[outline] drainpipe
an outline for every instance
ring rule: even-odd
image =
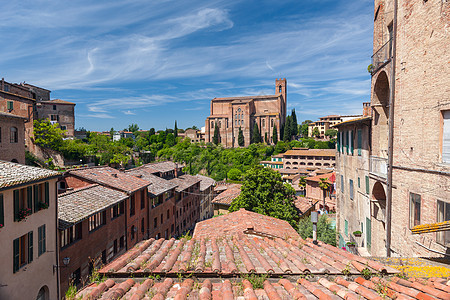
[[[56,249],[55,253],[56,259],[56,266],[60,266],[59,265],[59,256],[60,252],[59,243],[59,233],[58,226],[59,222],[58,217],[58,197],[57,180],[54,185],[55,191],[55,208],[56,214],[55,212],[56,218],[55,216],[56,222],[56,237],[55,241]],[[60,294],[61,293],[60,288],[60,268],[58,267],[56,269],[57,289],[57,299],[61,299]]]
[[[388,148],[388,159],[387,166],[388,170],[387,177],[386,221],[386,256],[389,257],[391,256],[391,230],[392,208],[392,187],[393,145],[394,123],[394,114],[395,92],[395,76],[396,58],[397,24],[397,20],[398,0],[394,0],[393,32],[392,50],[391,69],[390,87],[389,98],[389,125]]]

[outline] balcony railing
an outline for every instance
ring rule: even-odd
[[[391,38],[379,49],[372,55],[372,68],[371,73],[374,74],[382,67],[387,64],[391,60],[392,54],[392,38]]]
[[[378,157],[374,156],[370,156],[370,173],[382,178],[387,178],[387,159],[385,158]]]

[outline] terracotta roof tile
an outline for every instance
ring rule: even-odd
[[[15,163],[0,160],[0,189],[2,189],[18,185],[36,181],[44,179],[52,178],[60,176],[59,172],[49,170]]]
[[[325,181],[332,184],[336,181],[336,177],[335,172],[330,172],[332,173],[323,174],[311,177],[308,177],[304,180],[309,181],[318,182],[322,181],[319,179],[323,178],[328,180]]]
[[[187,189],[192,186],[201,181],[198,177],[186,174],[185,174],[178,177],[171,179],[170,182],[176,185],[176,191],[179,192],[183,191]]]
[[[148,187],[148,191],[152,194],[156,196],[175,188],[176,184],[168,180],[159,177],[154,174],[154,169],[150,168],[134,168],[136,169],[127,170],[126,173],[133,176],[140,178],[150,183]]]
[[[58,195],[58,209],[59,229],[62,230],[85,219],[90,216],[124,200],[129,196],[125,193],[109,188],[97,184],[93,184],[83,188],[68,192]]]
[[[222,192],[218,195],[212,200],[212,203],[216,203],[220,204],[231,205],[231,202],[240,195],[241,191],[241,185],[239,184],[234,184],[236,185],[229,186],[226,190]]]
[[[111,187],[129,193],[131,193],[141,189],[147,187],[150,183],[144,180],[120,171],[110,167],[95,167],[93,168],[88,168],[68,171],[69,174],[86,179],[90,181]]]
[[[149,168],[151,168],[157,171],[158,172],[163,172],[161,173],[172,171],[176,169],[174,168],[180,168],[184,165],[169,161],[165,161],[161,162],[157,162],[144,165],[145,166]]]
[[[51,99],[53,100],[45,101],[40,101],[40,102],[48,104],[63,104],[72,105],[76,105],[75,103],[67,101],[60,99]]]
[[[209,177],[197,174],[196,177],[201,180],[200,185],[200,191],[204,191],[210,187],[215,185],[216,183],[217,182],[213,179]]]
[[[248,231],[255,232],[267,235],[281,237],[283,238],[287,236],[294,237],[299,237],[298,233],[286,221],[271,217],[248,211],[244,209],[240,209],[239,211],[220,216],[197,223],[195,228],[194,235],[195,238],[221,237],[225,236],[242,234]]]

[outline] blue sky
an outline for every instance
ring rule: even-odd
[[[362,102],[370,100],[370,76],[367,70],[372,52],[373,0],[343,1],[333,0],[287,1],[249,0],[237,1],[125,0],[31,1],[5,1],[0,12],[0,35],[3,41],[0,47],[0,76],[9,82],[25,82],[50,89],[52,99],[58,98],[76,103],[76,126],[92,130],[122,129],[135,122],[143,129],[155,128],[159,129],[172,128],[176,119],[179,127],[203,126],[210,109],[210,100],[215,97],[274,94],[274,78],[286,77],[288,82],[288,110],[295,108],[299,120],[313,119],[330,114],[357,114],[362,112]]]

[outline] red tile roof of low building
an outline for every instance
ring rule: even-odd
[[[279,237],[283,238],[288,237],[299,237],[298,233],[290,225],[287,221],[245,210],[242,207],[240,210],[224,215],[223,215],[197,223],[194,232],[194,237],[199,239],[200,238],[214,237],[235,236],[242,234],[248,231],[261,233],[261,234]]]
[[[240,184],[236,184],[229,187],[214,198],[211,202],[214,203],[227,205],[231,205],[231,202],[240,195],[241,191],[241,186]]]
[[[306,213],[314,207],[314,206],[319,200],[314,199],[307,197],[303,197],[297,196],[297,197],[294,201],[294,206],[300,211],[300,215],[302,215]]]
[[[26,165],[5,161],[0,160],[0,190],[8,188],[15,186],[48,179],[55,178],[61,175],[60,173],[55,171],[34,167]]]
[[[323,174],[311,177],[307,177],[306,180],[307,181],[319,182],[321,181],[321,177],[322,178],[328,179],[325,181],[332,184],[336,181],[336,177],[335,172],[330,172],[332,173]]]
[[[335,156],[336,154],[336,150],[334,149],[309,149],[307,150],[289,150],[284,153],[284,157],[287,156]]]
[[[154,174],[153,169],[149,168],[135,168],[126,171],[127,174],[140,178],[150,183],[148,187],[148,192],[155,196],[157,196],[163,193],[171,190],[176,188],[176,184],[168,180],[159,177]]]
[[[72,105],[76,105],[75,103],[67,101],[60,99],[51,99],[53,100],[43,101],[39,101],[46,104],[61,104]]]
[[[197,174],[196,177],[201,180],[200,183],[200,191],[204,191],[210,187],[215,185],[216,183],[217,182],[213,179],[209,177]]]
[[[149,278],[108,279],[104,282],[91,284],[81,291],[77,293],[76,298],[89,299],[116,299],[120,298],[133,299],[253,299],[363,299],[448,299],[450,295],[448,287],[450,283],[445,279],[431,279],[427,280],[416,278],[403,279],[394,276],[386,279],[375,276],[370,279],[366,279],[359,275],[352,279],[342,275],[322,277],[316,280],[301,278],[269,278],[261,282],[261,286],[255,286],[256,282],[251,279],[226,279],[218,280],[189,278],[185,279],[167,278],[161,281]]]
[[[146,187],[151,183],[144,180],[120,171],[110,167],[101,166],[103,167],[95,167],[82,169],[72,170],[68,171],[68,174],[81,178],[83,178],[89,181],[110,187],[129,193],[129,194]]]
[[[202,180],[198,178],[198,177],[187,174],[185,174],[178,177],[171,179],[170,182],[176,185],[176,191],[179,192],[185,191],[187,189],[200,182]]]

